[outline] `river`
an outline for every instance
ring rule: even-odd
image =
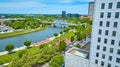
[[[15,48],[17,48],[23,46],[25,40],[31,40],[32,44],[33,43],[43,40],[47,38],[49,38],[55,35],[53,34],[56,33],[60,33],[60,31],[62,31],[61,25],[57,24],[59,25],[56,24],[56,28],[52,28],[51,26],[44,30],[40,31],[27,34],[23,35],[21,35],[13,37],[2,39],[0,39],[0,52],[4,51],[5,46],[8,44],[14,44]]]

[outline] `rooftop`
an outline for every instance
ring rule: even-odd
[[[85,50],[74,48],[73,48],[68,52],[76,56],[81,57],[87,59],[89,59],[89,52]]]
[[[88,51],[90,51],[90,42],[88,43],[81,48],[82,49]]]

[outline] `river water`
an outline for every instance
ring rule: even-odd
[[[17,48],[23,46],[25,40],[31,40],[32,44],[33,43],[43,40],[47,38],[49,38],[55,35],[53,34],[56,33],[60,33],[60,31],[62,31],[61,25],[57,24],[59,25],[56,24],[56,28],[52,28],[51,26],[44,30],[40,31],[27,34],[23,35],[21,35],[13,37],[2,39],[0,39],[0,52],[4,51],[5,46],[8,44],[14,44],[15,48]]]

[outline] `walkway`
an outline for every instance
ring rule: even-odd
[[[38,46],[51,41],[56,37],[51,37],[51,38],[40,41],[32,44],[31,47]],[[17,48],[13,49],[12,53],[13,52],[15,52],[21,50],[26,49],[26,46],[24,46]],[[0,56],[7,54],[8,54],[8,51],[3,51],[5,52],[0,52]]]

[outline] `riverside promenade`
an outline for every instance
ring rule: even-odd
[[[44,40],[36,42],[37,43],[33,43],[29,46],[32,47],[42,45],[42,44],[47,43],[53,40],[55,37],[50,37],[52,38],[48,38]],[[26,49],[26,46],[21,46],[23,47],[16,48],[11,51],[14,52],[21,50]],[[7,54],[8,54],[8,51],[2,51],[4,52],[0,52],[0,56]]]

